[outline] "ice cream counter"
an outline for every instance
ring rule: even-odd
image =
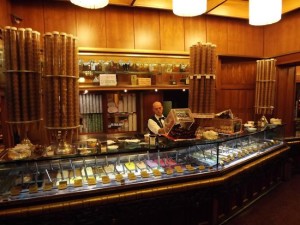
[[[283,125],[251,133],[245,133],[232,136],[225,136],[218,139],[209,141],[189,140],[182,141],[168,140],[152,149],[145,146],[137,146],[133,149],[118,148],[118,150],[103,152],[93,151],[88,154],[76,154],[64,156],[46,156],[38,158],[17,160],[2,160],[0,166],[0,224],[7,224],[19,217],[18,224],[28,224],[35,220],[40,224],[48,224],[57,219],[59,212],[64,212],[64,216],[59,216],[64,225],[78,220],[77,215],[82,221],[93,220],[110,224],[123,224],[129,217],[131,221],[140,221],[143,216],[156,212],[155,207],[170,207],[161,215],[165,215],[176,209],[185,214],[182,224],[196,224],[205,221],[209,224],[218,224],[220,219],[211,215],[223,212],[222,205],[214,206],[212,198],[223,199],[224,195],[218,197],[220,188],[226,183],[232,181],[237,182],[241,179],[245,179],[245,172],[251,174],[250,178],[259,171],[259,176],[254,179],[256,184],[258,177],[268,174],[272,169],[272,176],[281,176],[280,170],[282,169],[286,153],[289,149],[283,141]],[[196,213],[192,220],[186,213]],[[178,224],[178,218],[169,224]],[[77,217],[71,216],[75,209]],[[151,219],[143,224],[150,224]],[[174,202],[172,206],[166,203]],[[226,202],[231,199],[228,195]]]

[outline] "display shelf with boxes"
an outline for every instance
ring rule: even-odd
[[[165,89],[188,89],[189,75],[189,58],[187,54],[181,54],[171,53],[165,54],[161,52],[158,52],[154,54],[142,53],[137,54],[133,52],[129,53],[123,53],[119,54],[113,53],[97,52],[97,54],[81,52],[79,55],[80,88],[90,90],[99,90],[99,88],[107,90],[117,90],[126,88],[130,90],[135,89],[146,90],[156,88]]]
[[[53,155],[43,152],[40,156],[36,153],[22,159],[14,160],[10,157],[11,151],[7,151],[1,155],[0,168],[1,173],[0,204],[1,209],[15,204],[19,205],[33,200],[37,202],[51,201],[51,199],[72,198],[76,195],[95,194],[105,194],[126,188],[143,188],[151,186],[174,183],[180,180],[198,179],[214,176],[220,172],[222,173],[229,169],[233,169],[285,147],[283,140],[284,127],[281,125],[274,127],[251,133],[246,132],[235,136],[221,136],[215,140],[193,139],[178,141],[174,141],[164,137],[160,137],[155,148],[151,148],[144,140],[138,137],[112,138],[106,140],[92,139],[83,140],[75,144],[76,151],[72,154],[66,155]]]
[[[188,83],[189,79],[189,58],[187,53],[168,53],[159,51],[148,53],[135,52],[118,50],[118,52],[108,50],[100,51],[101,50],[89,51],[81,50],[79,53],[79,84],[80,96],[89,96],[89,94],[101,96],[102,111],[99,113],[86,112],[81,110],[81,134],[96,133],[121,133],[128,132],[133,133],[145,131],[146,120],[152,112],[150,104],[148,109],[139,109],[147,104],[154,98],[163,101],[165,92],[188,92],[189,87]],[[168,101],[174,100],[169,97]],[[98,125],[93,124],[94,120]],[[90,100],[88,104],[92,103]]]

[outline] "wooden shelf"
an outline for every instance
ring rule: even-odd
[[[82,91],[86,90],[91,91],[122,91],[126,90],[128,91],[135,90],[133,91],[142,90],[155,90],[153,89],[162,90],[179,90],[183,89],[187,90],[189,89],[189,85],[177,84],[179,85],[162,85],[148,86],[128,85],[108,86],[102,86],[90,84],[82,84],[79,86],[79,90]]]

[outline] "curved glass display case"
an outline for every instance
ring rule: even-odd
[[[228,136],[224,135],[215,140],[199,140],[195,139],[175,141],[162,136],[158,138],[156,146],[149,146],[143,139],[133,138],[135,139],[123,138],[100,141],[96,139],[90,139],[76,143],[76,151],[70,155],[53,155],[49,152],[45,152],[39,157],[33,154],[30,158],[19,160],[7,160],[7,154],[2,154],[0,165],[0,208],[4,207],[9,204],[22,204],[28,201],[41,201],[48,199],[70,198],[77,195],[87,194],[88,195],[114,192],[120,190],[175,183],[181,180],[199,180],[215,175],[220,172],[229,171],[260,157],[275,151],[285,145],[283,141],[284,131],[284,126],[280,125],[275,127],[270,127],[251,133],[245,131],[240,134]]]

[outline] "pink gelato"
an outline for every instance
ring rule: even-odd
[[[158,165],[155,161],[151,160],[146,160],[147,165],[151,168],[155,168],[159,166]]]

